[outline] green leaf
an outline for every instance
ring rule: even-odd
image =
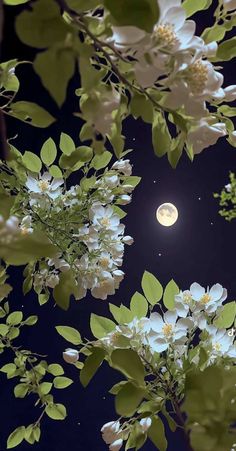
[[[112,352],[111,357],[111,366],[116,369],[123,373],[126,377],[132,379],[136,381],[143,386],[144,383],[145,369],[140,358],[137,353],[133,350],[129,349],[117,349]]]
[[[130,106],[131,113],[135,118],[135,119],[141,116],[144,122],[151,123],[153,122],[153,107],[152,103],[145,95],[137,93],[136,93],[132,96],[131,101],[129,106]]]
[[[70,298],[73,294],[76,297],[78,290],[78,289],[75,278],[73,273],[71,270],[64,272],[62,272],[59,277],[60,280],[58,285],[54,288],[53,293],[54,298],[58,306],[64,310],[68,310],[70,302]]]
[[[60,376],[64,374],[64,370],[61,365],[57,364],[50,364],[47,369],[47,373],[48,372],[54,376]]]
[[[42,382],[39,387],[41,395],[46,395],[50,392],[52,387],[52,383],[48,382]]]
[[[56,420],[63,420],[66,418],[67,414],[65,406],[62,404],[59,403],[55,404],[47,405],[46,409],[45,410],[47,414],[51,419]]]
[[[64,102],[66,97],[67,89],[68,84],[74,73],[75,67],[75,55],[73,49],[65,47],[64,44],[62,45],[59,44],[55,46],[44,52],[38,53],[35,59],[34,64],[34,69],[41,79],[43,85],[49,92],[60,108]]]
[[[165,118],[162,113],[156,112],[154,118],[152,129],[152,142],[155,154],[159,157],[161,157],[168,152],[171,147],[172,141],[172,140]]]
[[[54,387],[58,389],[62,389],[66,388],[72,384],[73,382],[73,380],[69,378],[65,377],[55,377],[53,381]]]
[[[14,117],[24,121],[30,124],[30,125],[42,128],[46,128],[54,122],[55,122],[55,118],[43,108],[37,104],[32,102],[24,101],[19,101],[10,104],[10,109],[9,113]]]
[[[197,0],[196,2],[192,0],[184,0],[183,4],[182,2],[182,7],[183,7],[186,13],[186,16],[189,17],[196,13],[198,11],[208,9],[212,3],[213,0]]]
[[[42,167],[42,163],[39,157],[33,153],[28,151],[26,151],[23,156],[22,159],[22,161],[25,167],[29,170],[33,172],[39,173],[41,171]]]
[[[14,204],[15,200],[15,196],[9,196],[9,195],[4,193],[0,193],[0,214],[4,217],[2,218],[7,219],[9,218],[11,209]]]
[[[145,270],[142,280],[141,284],[146,298],[151,305],[154,305],[161,300],[163,294],[163,290],[162,286],[159,281],[158,281],[154,275],[146,271]]]
[[[60,141],[59,146],[61,150],[65,155],[69,156],[75,149],[75,144],[73,140],[70,136],[65,133],[61,133],[60,137]]]
[[[58,4],[52,0],[40,0],[31,4],[31,9],[25,9],[22,13],[17,16],[15,26],[17,34],[23,43],[39,49],[46,48],[56,43],[64,40],[66,36],[71,30],[69,26],[62,18]]]
[[[218,110],[219,112],[228,117],[235,117],[236,115],[236,109],[235,107],[231,107],[228,105],[223,105],[218,108]]]
[[[8,326],[5,324],[0,324],[0,336],[6,336],[9,330],[9,326]]]
[[[156,0],[119,0],[119,2],[114,2],[114,0],[104,0],[104,6],[109,10],[116,21],[116,25],[123,26],[128,25],[132,25],[142,29],[148,32],[152,32],[154,26],[157,22],[159,17],[159,10],[158,5]]]
[[[21,311],[14,311],[16,312],[12,312],[7,318],[7,323],[10,325],[16,325],[20,324],[23,318],[23,315]]]
[[[49,138],[49,139],[45,141],[41,149],[40,156],[42,161],[46,166],[50,166],[55,161],[57,154],[57,149],[55,144],[52,138]]]
[[[137,292],[136,291],[131,300],[130,307],[131,311],[135,317],[140,318],[145,317],[148,311],[148,303],[146,299],[141,293]]]
[[[122,313],[120,307],[116,306],[116,305],[109,303],[109,309],[117,323],[120,324],[121,322],[121,317]]]
[[[97,339],[102,338],[115,329],[116,325],[114,322],[109,319],[92,313],[91,315],[90,322],[90,327],[94,337],[99,338]]]
[[[166,285],[164,292],[163,298],[163,302],[165,306],[168,310],[173,310],[175,307],[175,295],[179,294],[180,291],[178,286],[173,279]]]
[[[214,321],[214,325],[218,328],[227,328],[231,327],[234,323],[236,316],[236,303],[235,301],[227,303],[223,307],[223,309],[220,314]]]
[[[0,257],[8,263],[14,265],[23,265],[43,257],[54,257],[58,253],[58,249],[52,244],[51,244],[46,236],[43,232],[33,232],[32,234],[25,236],[21,236],[14,241],[10,243],[2,243],[0,247]]]
[[[236,37],[234,37],[221,43],[218,48],[216,56],[213,60],[220,61],[228,61],[236,57]]]
[[[1,372],[6,373],[10,378],[14,373],[15,375],[16,369],[16,365],[13,363],[9,363],[5,365],[0,369]]]
[[[28,391],[28,387],[29,388],[27,384],[22,383],[17,385],[16,385],[14,389],[14,394],[16,398],[24,398],[26,395]]]
[[[135,386],[132,382],[129,382],[123,386],[119,391],[115,399],[115,406],[117,414],[123,416],[130,417],[134,415],[139,405],[143,399],[145,392],[145,390],[141,388]]]
[[[30,1],[31,0],[4,0],[4,4],[11,6],[19,5],[20,4],[24,4]]]
[[[50,165],[49,171],[50,175],[55,178],[63,178],[63,175],[61,170],[58,166],[54,165],[52,165],[51,167]]]
[[[39,318],[35,315],[33,315],[29,317],[25,320],[24,321],[24,325],[31,326],[35,325],[37,323],[38,319]]]
[[[9,449],[13,448],[17,446],[24,440],[25,432],[25,428],[24,426],[20,426],[11,433],[7,440],[7,449]]]
[[[105,350],[97,347],[96,347],[92,349],[92,353],[88,356],[80,373],[80,380],[83,386],[86,387],[89,383],[98,369],[102,363],[104,359],[106,354]]]
[[[65,155],[63,154],[60,158],[59,163],[62,168],[69,169],[74,167],[77,163],[82,162],[89,162],[91,159],[93,155],[93,151],[90,147],[86,146],[81,146],[76,149],[69,155]]]
[[[226,33],[227,30],[226,29],[223,25],[219,25],[217,24],[212,27],[206,28],[202,34],[202,36],[201,36],[204,40],[206,44],[207,44],[213,41],[221,41],[224,37]]]
[[[75,345],[77,345],[81,344],[81,336],[79,332],[75,329],[69,326],[57,326],[56,329],[59,334],[60,335],[66,340],[71,343]]]
[[[152,417],[152,424],[151,426],[148,430],[148,436],[150,439],[158,449],[160,451],[166,451],[167,447],[167,441],[165,435],[165,430],[162,422],[160,418],[154,417]]]
[[[107,151],[106,151],[99,155],[95,155],[91,162],[91,167],[96,168],[94,169],[99,170],[105,168],[109,163],[112,157],[112,156],[111,152]]]

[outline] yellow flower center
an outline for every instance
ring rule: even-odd
[[[166,337],[170,337],[173,333],[173,326],[170,324],[165,324],[162,329],[163,333]]]
[[[26,227],[21,227],[21,233],[20,231],[21,235],[25,235],[23,236],[28,235],[30,234],[28,233],[30,233],[28,228]]]
[[[213,345],[213,349],[218,352],[221,350],[221,344],[217,342],[218,343],[214,343]]]
[[[105,257],[104,257],[100,259],[100,263],[103,268],[107,268],[109,264],[109,258]]]
[[[44,180],[42,180],[38,182],[38,185],[41,191],[44,192],[48,190],[49,186],[49,182]]]
[[[184,303],[189,304],[190,304],[191,300],[192,300],[192,296],[189,294],[185,293],[183,296],[183,299]]]
[[[206,294],[203,295],[200,301],[200,303],[204,305],[208,304],[211,299],[211,296],[210,295],[206,293]]]
[[[100,220],[102,221],[100,221],[103,226],[108,227],[110,226],[110,219],[107,217],[105,217]]]
[[[158,40],[158,44],[159,44],[166,47],[171,47],[176,44],[177,40],[176,34],[175,34],[174,30],[173,25],[167,23],[165,24],[161,24],[155,27],[154,31],[154,35]]]
[[[200,59],[199,59],[190,66],[187,70],[187,79],[193,94],[201,94],[204,89],[208,79],[208,69],[203,63]]]

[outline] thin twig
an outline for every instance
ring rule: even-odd
[[[3,112],[0,108],[0,158],[4,160],[7,160],[9,155],[8,148],[6,130],[5,118],[4,117]],[[3,0],[0,0],[0,62],[1,60],[1,50],[3,38],[4,20]]]

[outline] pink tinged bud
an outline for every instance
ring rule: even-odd
[[[123,444],[123,440],[121,439],[119,439],[115,441],[110,445],[109,450],[110,451],[119,451],[121,448]]]
[[[111,432],[115,433],[119,431],[120,426],[120,422],[118,421],[113,421],[109,422],[103,425],[102,429],[101,427],[101,432],[104,433],[111,431]]]
[[[152,423],[152,421],[150,417],[146,417],[148,418],[144,418],[140,420],[140,424],[142,431],[142,432],[146,432],[150,427]]]
[[[70,364],[75,363],[78,361],[79,357],[79,352],[76,350],[71,348],[67,348],[63,353],[63,358],[66,362]]]
[[[127,236],[123,237],[123,241],[122,239],[123,243],[125,243],[127,245],[132,245],[134,241],[134,239],[130,236]]]

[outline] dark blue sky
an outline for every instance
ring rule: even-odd
[[[227,183],[229,171],[235,169],[236,151],[224,140],[220,140],[216,146],[205,151],[191,163],[185,156],[174,171],[165,158],[157,159],[152,151],[150,126],[139,121],[130,120],[125,123],[126,148],[134,147],[134,151],[130,156],[133,166],[133,173],[142,177],[142,181],[134,193],[132,203],[127,207],[126,232],[136,240],[133,246],[126,248],[124,267],[126,276],[118,292],[109,301],[118,304],[122,302],[127,305],[133,293],[140,288],[141,279],[144,269],[153,272],[164,285],[173,277],[182,289],[187,289],[195,280],[205,286],[218,282],[225,286],[229,292],[229,300],[234,300],[236,295],[235,262],[235,222],[229,223],[218,215],[218,205],[212,194]],[[42,438],[34,450],[47,451],[106,451],[107,447],[102,440],[99,431],[103,423],[116,418],[113,403],[113,397],[107,394],[108,389],[121,377],[104,366],[86,390],[80,386],[78,371],[65,364],[66,375],[71,376],[76,382],[66,390],[57,392],[57,400],[67,405],[68,417],[64,422],[57,422],[45,418],[42,425]],[[66,342],[55,333],[55,326],[59,324],[70,325],[79,329],[84,336],[91,337],[89,326],[90,312],[108,316],[108,302],[96,300],[88,296],[85,301],[72,302],[70,310],[66,313],[53,306],[53,301],[40,308],[33,292],[24,298],[22,294],[22,268],[11,270],[11,282],[15,288],[10,298],[12,309],[24,306],[25,315],[38,314],[39,321],[37,326],[26,329],[22,334],[21,342],[25,348],[30,348],[36,352],[48,354],[48,361],[62,363],[61,355]],[[18,69],[23,81],[19,97],[26,100],[38,101],[59,119],[51,128],[44,130],[36,129],[13,120],[8,120],[8,137],[19,134],[15,144],[22,151],[28,150],[38,152],[43,142],[51,135],[58,143],[61,131],[69,133],[78,144],[79,122],[72,114],[77,108],[77,100],[73,94],[73,89],[79,85],[79,79],[75,77],[70,87],[68,101],[60,112],[47,93],[40,85],[39,79],[32,71],[30,66]],[[22,400],[15,400],[12,391],[12,381],[7,381],[4,375],[0,374],[1,392],[0,391],[1,418],[0,451],[4,451],[7,436],[16,427],[23,424],[30,424],[38,415],[37,408],[33,408],[33,397]],[[9,13],[7,20],[6,39],[3,61],[15,57],[22,59],[32,58],[33,51],[18,43],[13,33],[13,20]],[[159,225],[155,218],[156,208],[165,200],[174,203],[179,211],[179,220],[172,228],[165,228]],[[181,437],[176,436],[170,443],[168,451],[184,450],[181,444]],[[233,65],[226,65],[226,84],[235,83]],[[143,447],[143,451],[154,451],[154,447],[149,442]],[[27,451],[31,447],[25,443],[17,448],[21,451]]]

